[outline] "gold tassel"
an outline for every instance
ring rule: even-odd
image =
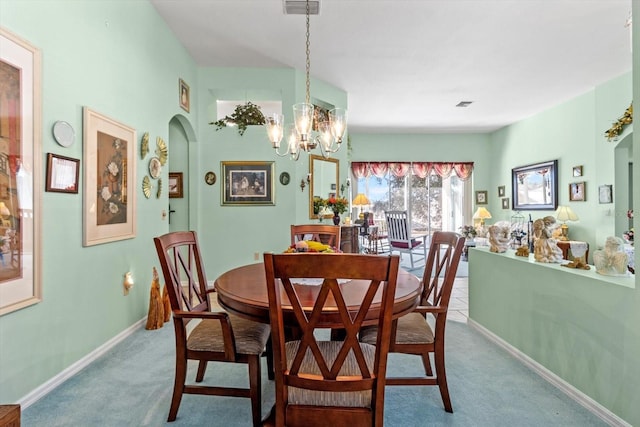
[[[163,310],[164,312],[163,304],[160,292],[159,278],[155,266],[153,269],[153,278],[150,293],[150,299],[148,316],[146,326],[146,330],[154,330],[162,327],[164,322],[164,317]]]
[[[168,289],[166,283],[165,284],[163,290],[163,295],[162,299],[164,312],[164,322],[168,322],[170,320],[171,314],[171,309],[170,302],[168,294]]]

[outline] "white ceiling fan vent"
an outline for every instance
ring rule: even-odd
[[[283,0],[284,6],[284,13],[288,15],[289,14],[295,14],[306,15],[306,1],[296,0]],[[309,15],[318,15],[320,7],[320,0],[309,0]]]

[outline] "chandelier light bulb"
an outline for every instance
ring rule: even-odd
[[[274,113],[265,117],[265,125],[267,129],[267,133],[270,141],[272,144],[273,148],[280,148],[280,143],[283,137],[284,129],[283,122],[284,124],[284,117],[282,114]]]

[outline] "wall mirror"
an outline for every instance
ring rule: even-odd
[[[615,168],[615,179],[613,187],[614,194],[613,201],[615,204],[615,235],[621,237],[623,233],[634,226],[633,219],[628,218],[627,211],[633,208],[633,132],[630,132],[617,144],[614,150]]]
[[[323,199],[327,199],[332,195],[339,196],[339,159],[327,158],[316,155],[309,155],[310,186],[309,191],[309,217],[313,219],[319,217],[314,211],[314,206],[313,201],[314,197],[319,197]],[[325,216],[330,218],[334,214],[330,214]]]

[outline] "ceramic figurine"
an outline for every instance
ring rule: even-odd
[[[597,273],[604,275],[612,275],[616,276],[621,275],[627,275],[628,256],[623,250],[623,240],[620,238],[611,236],[606,239],[604,250],[596,250],[593,256]]]
[[[537,262],[554,263],[560,263],[563,258],[561,249],[557,245],[556,239],[552,238],[553,230],[555,228],[555,218],[552,216],[546,216],[545,218],[535,220],[533,225],[534,245],[534,257]]]
[[[510,234],[511,230],[509,225],[503,226],[496,224],[488,227],[488,232],[490,247],[490,252],[502,253],[506,252],[509,246],[511,241]]]

